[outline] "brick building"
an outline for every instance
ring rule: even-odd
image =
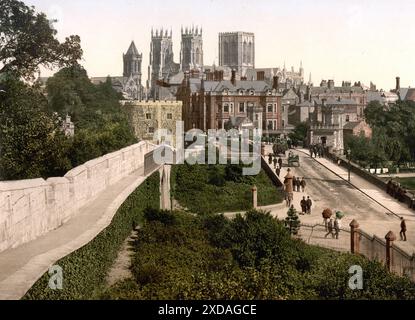
[[[215,75],[207,74],[208,81],[201,79],[190,78],[188,73],[186,73],[182,85],[177,92],[177,100],[183,101],[183,119],[185,123],[185,130],[189,130],[193,128],[198,128],[204,131],[209,129],[252,128],[258,128],[262,129],[264,134],[276,134],[280,132],[282,128],[281,107],[281,94],[277,93],[276,89],[272,86],[263,81],[236,80],[236,73],[234,70],[230,81],[222,79],[220,73]]]

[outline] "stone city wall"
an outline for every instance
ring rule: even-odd
[[[79,209],[93,200],[101,191],[137,170],[142,170],[144,175],[144,155],[154,149],[154,145],[145,141],[136,144],[92,160],[67,172],[64,177],[55,177],[45,180],[41,178],[37,179],[0,182],[0,252],[33,240],[62,225],[77,213]]]

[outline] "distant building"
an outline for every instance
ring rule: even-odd
[[[62,122],[62,129],[65,135],[71,137],[73,137],[75,133],[75,126],[73,122],[72,123],[71,118],[68,114],[67,116],[66,114],[65,121]]]
[[[163,139],[154,139],[154,133],[159,129],[167,129],[176,137],[176,122],[182,120],[182,101],[121,101],[122,107],[127,113],[131,124],[133,127],[136,137],[141,140],[148,140],[158,144]],[[175,138],[173,142],[175,144]]]
[[[282,131],[281,106],[281,95],[271,86],[264,81],[236,80],[236,71],[233,71],[233,75],[230,81],[219,78],[213,81],[206,81],[202,79],[191,78],[187,73],[182,85],[177,92],[177,99],[183,102],[183,119],[185,123],[185,130],[196,128],[200,129],[206,132],[209,129],[225,129],[236,128],[240,130],[244,128],[258,128],[262,129],[264,134],[276,134]]]
[[[118,92],[122,93],[124,99],[133,100],[139,100],[143,98],[144,93],[144,89],[141,83],[142,75],[142,54],[139,53],[133,40],[125,55],[123,53],[123,76],[110,77],[112,84],[113,88]],[[90,79],[93,84],[105,83],[108,77],[93,77]]]
[[[247,80],[261,80],[269,82],[273,82],[274,77],[278,77],[278,88],[279,92],[293,88],[297,90],[300,86],[304,84],[304,69],[300,61],[300,66],[297,72],[294,68],[295,67],[291,67],[291,70],[287,70],[284,64],[284,68],[263,68],[247,69],[246,76]]]
[[[400,77],[396,77],[396,85],[395,90],[391,90],[391,91],[399,96],[399,100],[404,101],[411,101],[415,102],[415,88],[401,88],[400,83]]]
[[[167,30],[160,29],[162,30],[151,31],[150,57],[150,61],[148,69],[148,76],[149,82],[147,86],[150,90],[150,96],[155,99],[159,99],[161,97],[156,97],[156,85],[162,85],[169,82],[170,77],[176,74],[180,71],[180,65],[174,62],[173,44],[172,37],[172,31],[168,32]]]
[[[399,100],[399,96],[395,93],[394,92],[378,91],[372,92],[374,91],[368,91],[366,94],[367,98],[367,102],[368,104],[373,101],[377,101],[383,105],[388,106],[395,103]]]
[[[242,32],[226,32],[222,33],[219,33],[219,66],[226,67],[236,71],[240,77],[246,77],[247,70],[255,68],[255,37],[254,33]]]
[[[182,72],[191,71],[198,71],[201,75],[203,72],[203,47],[202,28],[195,27],[189,28],[186,27],[185,29],[181,28],[181,43],[180,64],[180,68]]]

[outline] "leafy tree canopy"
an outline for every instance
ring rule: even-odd
[[[34,7],[29,7],[22,2],[17,0],[2,0],[0,3],[0,73],[12,73],[19,77],[30,78],[39,70],[41,65],[47,68],[62,67],[71,65],[81,59],[83,52],[81,48],[79,36],[74,35],[68,36],[62,44],[56,37],[57,32],[51,24],[55,21],[48,20],[45,14],[36,12]]]

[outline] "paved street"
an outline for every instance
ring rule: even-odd
[[[347,228],[352,219],[356,219],[363,230],[370,234],[374,234],[383,239],[387,232],[392,230],[399,239],[400,223],[399,218],[389,212],[387,208],[407,219],[408,233],[408,242],[396,241],[397,245],[409,253],[413,252],[415,248],[415,239],[413,230],[415,229],[415,212],[388,196],[385,192],[361,178],[352,174],[350,179],[354,185],[364,192],[364,194],[343,179],[347,179],[347,171],[326,159],[312,159],[306,150],[302,150],[307,153],[299,151],[293,151],[300,156],[300,167],[291,168],[294,176],[305,177],[307,182],[306,193],[294,192],[294,204],[297,210],[301,212],[300,202],[303,196],[310,196],[313,201],[312,215],[300,215],[301,223],[313,224],[322,223],[322,211],[327,207],[345,212],[346,216],[342,221],[342,227]],[[286,216],[287,208],[271,210],[273,214],[281,218]],[[284,166],[280,176],[282,180],[286,174],[287,162],[284,158]],[[266,145],[266,155],[271,151],[272,146]]]

